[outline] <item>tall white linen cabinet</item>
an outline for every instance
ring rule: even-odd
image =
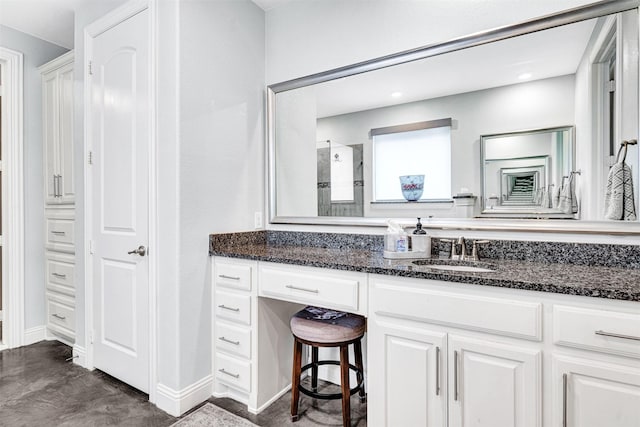
[[[75,251],[74,238],[75,204],[73,153],[73,77],[74,55],[71,51],[39,67],[42,76],[44,178],[45,242],[46,329],[47,337],[52,337],[69,344],[73,344],[75,340],[75,310],[74,255]]]

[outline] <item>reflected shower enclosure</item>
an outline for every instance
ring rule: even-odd
[[[317,145],[317,176],[318,216],[364,216],[363,169],[363,144],[345,145],[329,141],[319,141]]]

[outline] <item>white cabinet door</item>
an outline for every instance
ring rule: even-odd
[[[45,201],[48,205],[57,203],[57,172],[58,174],[57,155],[58,121],[58,86],[57,73],[53,72],[43,76],[43,129],[44,167]]]
[[[69,204],[74,202],[74,197],[75,193],[74,189],[73,156],[73,63],[70,63],[60,69],[58,74],[59,94],[59,122],[58,145],[57,149],[58,157],[58,203]]]
[[[603,426],[620,427],[636,427],[640,425],[640,369],[609,363],[605,363],[568,357],[556,356],[553,361],[554,401],[554,425],[566,427],[599,427]]]
[[[524,427],[541,425],[541,351],[453,335],[449,335],[449,414],[451,427],[458,426]]]
[[[74,203],[73,144],[73,63],[72,54],[66,54],[45,65],[41,69],[43,73],[43,130],[45,165],[44,175],[45,181],[45,203],[50,205],[69,204]]]
[[[373,426],[381,426],[394,427],[398,426],[427,427],[446,426],[446,333],[425,331],[423,327],[415,328],[384,321],[377,318],[370,318],[368,329],[369,350],[368,355],[368,423]]]

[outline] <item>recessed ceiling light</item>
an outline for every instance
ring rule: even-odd
[[[523,73],[518,76],[518,79],[523,80],[529,79],[533,76],[532,75],[531,73]]]
[[[402,92],[393,92],[391,95],[392,97],[397,98],[402,96],[403,95]]]

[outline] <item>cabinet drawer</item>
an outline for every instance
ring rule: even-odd
[[[370,311],[377,314],[437,324],[537,341],[542,341],[542,303],[532,302],[468,294],[463,292],[443,291],[425,288],[430,284],[449,284],[445,282],[420,279],[394,279],[378,276],[373,279],[373,284],[370,294]]]
[[[590,309],[559,305],[553,305],[553,339],[555,344],[560,345],[632,357],[640,358],[640,314]]]
[[[251,291],[252,266],[250,265],[232,263],[228,261],[222,261],[216,258],[214,266],[215,281],[216,285],[235,289]]]
[[[63,299],[47,294],[47,326],[53,330],[73,338],[75,330],[75,311],[72,305],[74,301],[66,301]]]
[[[47,289],[72,296],[75,296],[74,275],[74,270],[75,266],[74,259],[72,256],[47,252],[46,259]]]
[[[222,353],[216,352],[215,361],[215,375],[217,379],[229,385],[243,390],[247,392],[251,392],[251,379],[250,375],[251,371],[251,366],[250,362],[233,358]]]
[[[249,359],[251,355],[251,330],[248,328],[238,326],[234,326],[223,322],[216,322],[215,329],[215,340],[216,348]]]
[[[46,243],[51,249],[64,250],[73,252],[74,248],[74,219],[52,218],[46,218]]]
[[[236,293],[221,291],[215,291],[215,313],[217,317],[248,325],[251,325],[251,297],[248,295],[244,295]]]
[[[291,269],[265,265],[261,265],[259,279],[260,295],[295,302],[351,311],[359,311],[359,294],[361,286],[366,286],[366,275],[354,273],[305,268]]]

